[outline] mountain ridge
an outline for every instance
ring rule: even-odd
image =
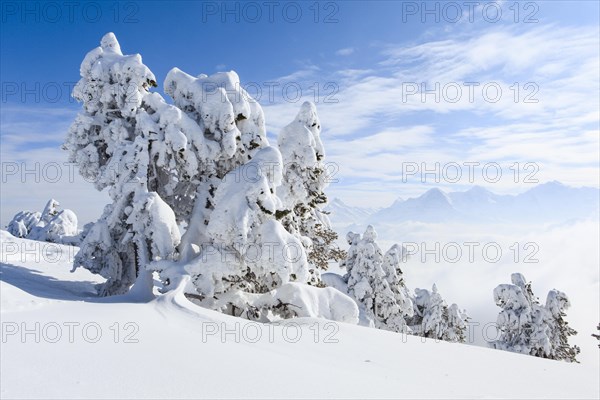
[[[549,222],[553,223],[591,217],[599,215],[600,199],[600,189],[592,187],[574,187],[565,185],[557,181],[551,181],[533,187],[526,191],[518,194],[497,194],[481,186],[474,186],[464,191],[455,191],[447,192],[436,187],[431,188],[418,196],[404,199],[398,198],[390,206],[379,209],[365,208],[349,206],[338,198],[334,199],[335,204],[332,208],[328,205],[325,209],[331,213],[330,217],[334,225],[351,224],[391,224],[409,221],[428,222],[448,222],[452,221],[476,223],[499,222]]]

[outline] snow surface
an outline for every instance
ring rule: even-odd
[[[467,345],[441,342],[315,318],[300,318],[269,325],[243,320],[198,307],[187,301],[180,291],[173,291],[144,303],[131,294],[106,298],[93,297],[94,285],[101,279],[81,268],[69,274],[75,248],[14,238],[2,230],[0,238],[2,243],[0,285],[2,325],[0,393],[2,398],[278,398],[421,398],[444,397],[480,398],[596,398],[600,397],[598,367],[588,364],[571,364]],[[83,325],[96,322],[102,334],[95,344],[85,341]],[[24,344],[20,332],[10,335],[6,332],[15,326],[35,330],[35,323],[40,323],[40,343],[35,343],[35,334],[26,334]],[[54,323],[62,328],[62,336],[53,344],[56,333]],[[95,339],[95,329],[89,326],[87,339]],[[67,325],[75,322],[71,343]],[[120,334],[116,341],[114,331]]]

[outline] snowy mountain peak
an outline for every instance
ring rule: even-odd
[[[423,204],[444,204],[450,205],[451,201],[449,197],[441,190],[437,188],[432,188],[416,199]]]
[[[466,191],[465,193],[478,194],[490,194],[493,193],[483,187],[478,185],[475,185]]]
[[[398,197],[394,202],[391,207],[393,207],[404,202],[405,200],[404,198],[400,197]]]
[[[598,215],[600,191],[598,188],[585,187],[577,188],[565,185],[557,181],[552,181],[534,187],[523,193],[515,195],[499,195],[481,186],[474,186],[465,191],[445,192],[437,188],[430,189],[421,195],[404,200],[400,198],[388,207],[369,214],[364,220],[364,208],[360,218],[351,221],[352,213],[345,213],[344,224],[359,224],[363,223],[384,224],[396,224],[405,221],[438,222],[454,220],[471,223],[507,222],[511,221],[526,222],[557,222],[590,217]],[[334,212],[331,219],[336,226],[342,225]]]
[[[483,204],[488,203],[496,203],[498,195],[495,194],[481,186],[473,186],[473,187],[463,192],[452,192],[448,194],[451,200],[453,205],[459,208],[467,205],[470,206],[479,203]]]
[[[347,205],[340,199],[336,197],[329,201],[329,205],[331,205],[347,207]]]

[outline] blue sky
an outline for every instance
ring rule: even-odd
[[[194,75],[234,69],[252,95],[262,91],[259,101],[264,108],[270,137],[275,141],[278,130],[293,118],[303,99],[316,101],[321,117],[328,160],[337,172],[328,193],[354,205],[388,206],[395,198],[417,195],[432,186],[461,191],[476,183],[498,192],[519,192],[534,185],[523,178],[531,174],[540,182],[556,179],[571,185],[599,186],[599,7],[597,1],[482,2],[472,9],[464,2],[273,2],[271,10],[265,2],[80,2],[72,9],[69,2],[2,2],[0,74],[2,82],[0,137],[2,141],[2,225],[19,209],[40,209],[51,195],[80,214],[82,221],[95,220],[107,198],[72,173],[59,146],[80,106],[69,97],[69,89],[79,78],[79,63],[107,31],[116,33],[124,53],[139,53],[160,82],[174,66]],[[499,165],[504,175],[496,182],[483,174],[483,167]],[[458,164],[464,179],[453,183],[443,171],[453,176]],[[473,182],[466,178],[470,168],[463,163],[475,163]],[[441,172],[424,176],[421,169],[437,167]],[[55,179],[55,164],[60,166],[61,178]],[[24,168],[37,172],[21,177]],[[417,165],[418,173],[408,173]]]

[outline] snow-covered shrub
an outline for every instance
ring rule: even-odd
[[[501,284],[494,289],[494,298],[497,305],[502,308],[497,320],[497,327],[500,333],[499,339],[489,344],[494,348],[541,357],[561,360],[576,361],[576,356],[580,351],[577,346],[569,346],[568,337],[577,334],[564,319],[565,311],[570,305],[568,298],[563,292],[553,290],[548,293],[546,304],[542,305],[534,295],[530,285],[521,273],[513,273],[511,277],[512,284]]]
[[[8,224],[7,229],[13,236],[35,240],[66,244],[75,244],[79,242],[77,217],[73,211],[68,209],[59,210],[59,202],[51,198],[47,203],[42,213],[38,212],[23,211],[16,214]]]
[[[396,267],[399,260],[397,251],[399,247],[395,246],[387,252],[385,261],[381,250],[375,241],[378,235],[370,224],[362,236],[350,232],[347,236],[351,244],[347,257],[341,264],[348,270],[344,278],[347,283],[348,294],[363,308],[367,319],[371,320],[375,327],[400,332],[408,332],[405,320],[406,313],[411,314],[412,310],[408,307],[410,300],[405,297],[405,289],[402,279],[397,274]],[[398,287],[392,288],[389,282],[394,282]]]
[[[40,222],[41,218],[41,212],[21,211],[16,214],[12,219],[7,226],[7,231],[12,235],[19,238],[26,238],[35,226],[36,227]]]
[[[294,121],[282,129],[278,137],[278,146],[282,156],[284,168],[283,172],[284,176],[283,183],[278,191],[287,212],[282,221],[290,232],[301,237],[308,250],[308,260],[311,265],[311,273],[313,277],[313,283],[319,283],[319,269],[327,270],[329,261],[338,261],[344,258],[345,254],[335,244],[338,235],[333,231],[328,217],[322,209],[327,203],[327,197],[324,191],[329,184],[324,162],[325,153],[320,137],[321,127],[315,105],[311,102],[304,102]]]
[[[467,325],[469,318],[464,310],[460,310],[456,304],[449,306],[439,293],[435,284],[432,287],[431,292],[425,289],[415,289],[415,295],[413,300],[414,306],[414,313],[412,317],[407,318],[410,327],[415,335],[453,342],[466,342]]]

